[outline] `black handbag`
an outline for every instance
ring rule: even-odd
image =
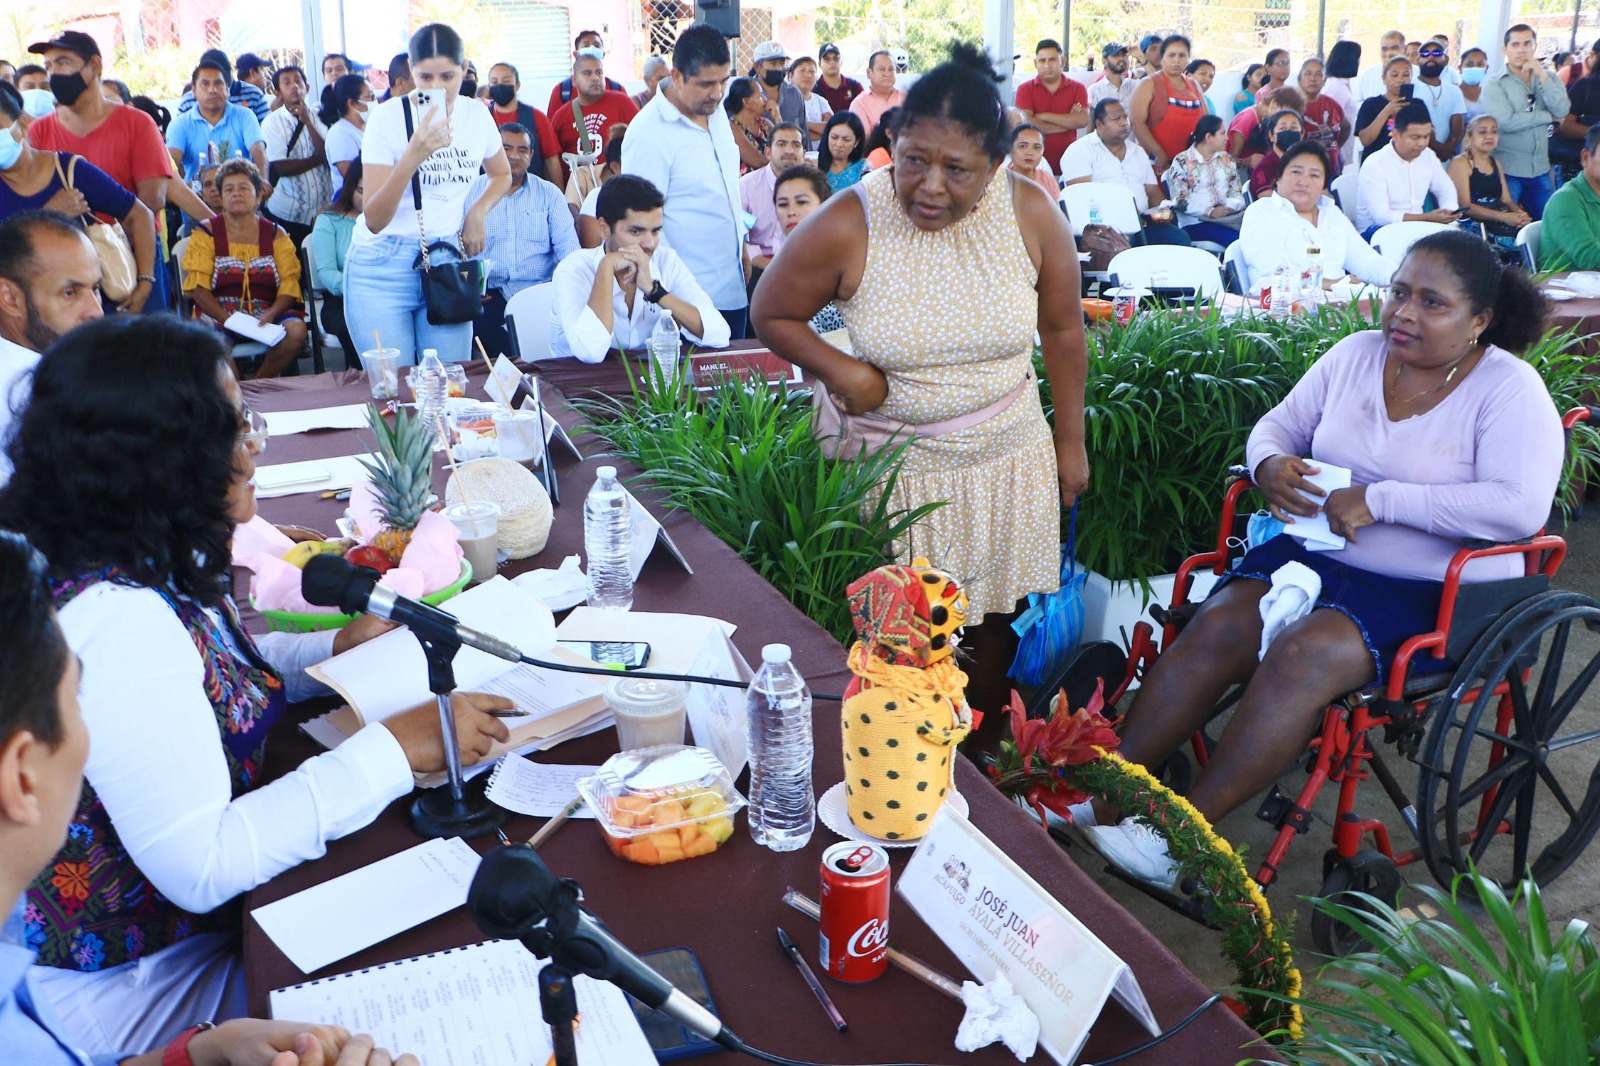
[[[433,326],[473,323],[482,313],[483,260],[463,258],[459,247],[444,239],[429,243],[426,234],[419,172],[413,172],[411,184],[419,231],[420,252],[412,266],[420,273],[428,320]],[[437,250],[454,252],[457,260],[435,267],[430,262],[430,254]],[[402,97],[408,142],[414,131],[410,97]]]

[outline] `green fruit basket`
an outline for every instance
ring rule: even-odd
[[[257,606],[252,595],[250,602],[267,624],[271,632],[307,633],[341,628],[354,620],[358,616],[336,612],[299,612],[263,609]],[[437,605],[459,594],[472,577],[471,565],[463,558],[459,578],[453,583],[423,597],[423,602],[432,605]]]

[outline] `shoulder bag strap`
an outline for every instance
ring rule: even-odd
[[[305,128],[305,123],[302,121],[298,121],[287,144],[286,151],[286,157],[292,157],[292,153],[297,143]]]
[[[65,170],[63,171],[59,152],[51,151],[52,158],[55,165],[56,172],[63,184],[64,188],[75,190],[74,182],[76,165],[79,157],[74,154],[69,156],[69,161]],[[88,224],[94,224],[98,221],[91,211],[81,218]]]
[[[411,186],[419,233],[419,246],[421,250],[420,269],[427,271],[429,267],[428,245],[426,237],[420,180],[420,167],[414,171],[411,180]],[[407,95],[402,98],[407,144],[414,135],[414,129],[411,97]]]

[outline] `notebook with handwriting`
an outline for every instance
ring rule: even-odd
[[[271,1014],[277,1019],[344,1026],[353,1033],[368,1033],[394,1054],[413,1053],[428,1066],[453,1066],[480,1063],[529,1063],[542,1066],[554,1052],[549,1031],[540,1014],[538,974],[544,963],[515,941],[488,941],[279,989],[270,994]],[[654,1061],[654,1056],[625,995],[613,985],[580,975],[574,983],[580,1016],[576,1031],[578,1059],[587,1066],[636,1066]]]

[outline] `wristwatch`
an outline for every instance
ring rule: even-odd
[[[659,279],[656,279],[651,290],[644,297],[646,301],[653,304],[657,304],[669,294]]]
[[[161,1066],[193,1066],[187,1046],[198,1033],[215,1028],[215,1023],[208,1021],[202,1021],[183,1031],[165,1046],[162,1055]]]
[[[156,278],[151,275],[145,275],[141,274],[136,276],[136,282],[146,282],[153,286],[156,282]]]

